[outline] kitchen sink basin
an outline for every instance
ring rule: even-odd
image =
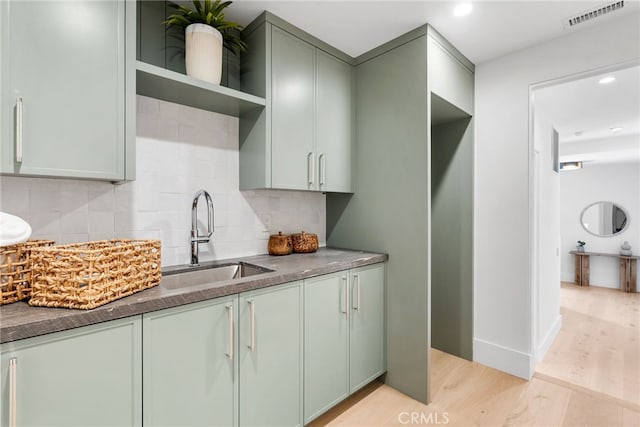
[[[273,270],[242,262],[235,263],[223,264],[204,268],[196,267],[197,269],[174,273],[163,276],[160,285],[161,286],[168,289],[177,289],[237,279],[272,272]]]

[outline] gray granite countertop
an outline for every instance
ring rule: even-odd
[[[322,248],[315,253],[307,254],[296,254],[280,257],[264,255],[231,259],[203,263],[202,267],[241,261],[259,266],[273,271],[259,275],[178,289],[168,289],[161,284],[155,287],[112,302],[92,310],[81,310],[58,308],[31,307],[26,302],[21,302],[0,306],[0,344],[41,335],[136,315],[158,310],[262,288],[362,266],[386,261],[387,255],[357,251]],[[174,274],[176,269],[184,266],[163,268],[163,274]]]

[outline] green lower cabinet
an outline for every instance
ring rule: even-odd
[[[304,374],[304,422],[308,423],[326,411],[349,395],[349,330],[348,271],[312,278],[304,281],[304,325],[305,329]]]
[[[240,323],[239,344],[240,414],[240,426],[302,426],[302,339],[303,335],[302,322],[302,282],[295,282],[270,288],[240,294],[239,305]]]
[[[142,425],[141,348],[141,319],[137,316],[4,344],[0,345],[1,363],[1,392],[0,423],[1,427],[20,426],[58,426],[62,427],[79,426],[138,426]]]
[[[372,266],[361,267],[350,271],[351,296],[350,325],[350,393],[356,391],[382,374],[385,370],[385,338],[384,285],[385,279],[384,264],[377,264]]]
[[[304,421],[308,423],[354,392],[384,373],[385,363],[384,284],[385,280],[384,263],[304,280],[304,323],[305,327],[304,376]]]
[[[238,296],[234,295],[213,300],[201,302],[143,315],[143,369],[144,373],[143,388],[143,417],[145,426],[237,426],[238,422],[237,321]]]

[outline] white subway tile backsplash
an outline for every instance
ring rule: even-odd
[[[139,96],[137,99],[137,112],[138,120],[142,117],[148,116],[157,117],[159,113],[160,109],[160,101],[156,99],[152,98]]]
[[[96,212],[90,211],[88,215],[88,227],[89,233],[99,233],[108,234],[112,236],[114,235],[115,227],[114,228],[115,214],[113,211],[109,212]]]
[[[90,189],[88,193],[89,199],[89,211],[94,212],[115,212],[115,196],[113,188],[96,188],[94,189]]]
[[[29,221],[33,232],[32,234],[33,238],[54,238],[54,240],[58,240],[61,232],[60,221],[60,215],[56,212],[32,211],[29,216],[29,218],[25,220]]]
[[[28,187],[23,188],[22,186],[18,185],[16,191],[3,191],[0,197],[0,211],[5,211],[16,215],[21,214],[28,213],[30,209],[30,196]],[[13,185],[15,181],[0,176],[1,185],[9,182]]]
[[[39,179],[37,184],[30,189],[30,210],[33,212],[60,212],[61,206],[59,195],[60,187],[61,183],[57,181],[53,181],[49,182],[45,180]]]
[[[190,257],[191,204],[196,190],[205,189],[212,195],[215,212],[215,231],[209,244],[200,246],[200,260],[220,259],[266,253],[268,236],[281,231],[288,233],[304,231],[317,233],[322,246],[325,241],[325,195],[317,193],[273,190],[239,192],[239,122],[237,118],[137,96],[137,177],[135,181],[117,185],[104,182],[13,177],[0,177],[0,210],[18,215],[31,223],[34,238],[47,238],[63,243],[119,238],[162,239],[162,264],[169,265],[189,263]],[[206,212],[200,209],[198,216],[201,233],[206,230]],[[199,204],[201,208],[206,204],[202,198]]]
[[[68,234],[87,234],[87,230],[89,230],[89,224],[88,211],[81,208],[75,211],[63,212],[60,218],[60,224],[61,234],[65,235]]]

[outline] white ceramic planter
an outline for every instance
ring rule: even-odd
[[[185,57],[186,71],[187,75],[215,84],[220,84],[222,72],[222,55],[223,39],[221,33],[211,26],[204,24],[192,24],[186,27],[185,34]]]

